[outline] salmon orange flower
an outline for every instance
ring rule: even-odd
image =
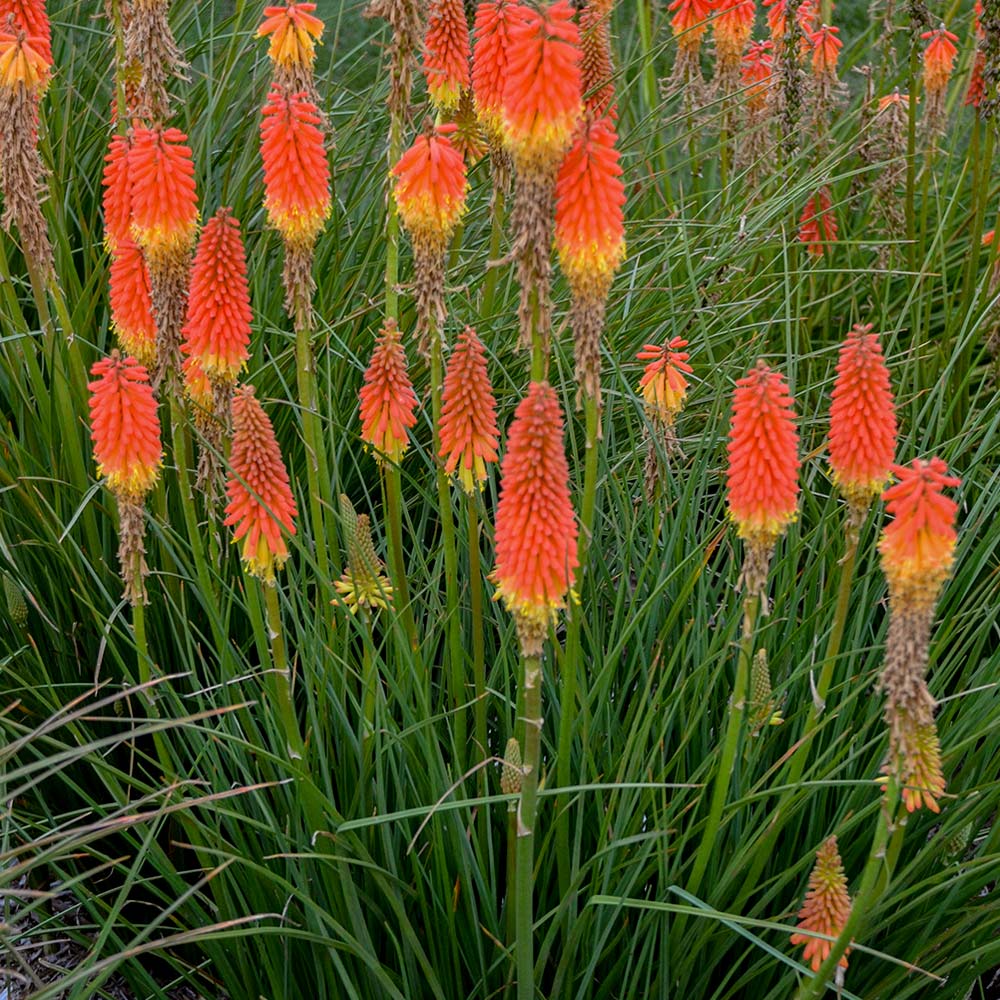
[[[123,242],[132,242],[132,217],[128,162],[130,143],[126,136],[115,133],[110,140],[108,152],[106,156],[102,183],[105,238],[112,249]]]
[[[872,498],[882,490],[888,480],[895,453],[897,428],[894,403],[888,372],[877,334],[873,333],[871,324],[856,324],[841,347],[830,413],[830,463],[835,482],[851,507],[863,516]]]
[[[922,33],[921,38],[929,42],[923,55],[925,92],[929,95],[938,93],[946,89],[952,73],[958,49],[954,43],[958,40],[956,35],[946,30],[942,24],[938,29]]]
[[[890,596],[914,604],[933,605],[952,568],[956,539],[955,518],[958,505],[943,493],[945,487],[959,487],[961,479],[948,475],[947,465],[935,456],[927,462],[917,459],[909,466],[893,466],[891,472],[900,480],[883,494],[888,513],[893,519],[886,527],[879,545],[883,568],[889,582]]]
[[[197,198],[192,155],[186,135],[176,128],[138,127],[134,131],[127,167],[129,177],[133,235],[145,254],[152,268],[160,261],[175,260],[178,254],[187,255],[194,242],[198,218]]]
[[[12,34],[24,33],[32,49],[40,55],[47,70],[53,63],[51,44],[51,27],[44,0],[0,0],[0,30],[6,30],[8,25],[13,29]]]
[[[0,86],[13,90],[22,85],[29,93],[39,94],[45,89],[49,81],[51,62],[46,60],[39,47],[37,39],[23,34],[16,35],[0,30]]]
[[[132,355],[146,367],[154,364],[157,356],[156,325],[152,309],[150,276],[145,260],[137,244],[130,237],[125,237],[113,246],[109,278],[110,288],[109,293],[112,325],[120,345],[127,355]]]
[[[721,75],[725,76],[727,71],[733,73],[739,68],[742,56],[750,39],[756,13],[755,0],[719,0],[716,8],[716,15],[712,21],[712,27],[716,42],[716,52]]]
[[[816,78],[827,76],[835,76],[839,53],[843,45],[837,36],[839,32],[839,28],[823,24],[820,28],[810,34],[810,41],[812,49],[812,63],[813,73]]]
[[[808,200],[800,218],[799,241],[803,243],[811,256],[819,257],[823,255],[828,245],[836,242],[838,229],[835,217],[831,209],[831,200],[829,189],[824,187]]]
[[[608,117],[612,119],[618,118],[615,102],[614,69],[611,50],[610,23],[612,4],[606,0],[588,0],[580,15],[580,20],[582,88],[586,110],[595,118]]]
[[[715,0],[673,0],[667,7],[673,15],[671,22],[671,27],[679,49],[683,52],[697,51],[700,47],[702,39],[708,28],[708,21],[715,7]]]
[[[985,53],[981,48],[977,48],[973,62],[973,66],[964,102],[966,106],[979,107],[985,94],[985,84],[983,73],[985,66]]]
[[[675,337],[663,346],[648,344],[636,355],[637,359],[647,362],[639,384],[649,417],[670,426],[683,407],[688,387],[687,375],[694,371],[688,361],[690,355],[685,349],[689,343],[681,337]]]
[[[470,86],[470,43],[468,26],[463,0],[431,0],[425,43],[423,70],[426,78],[430,100],[440,110],[449,111],[457,107],[462,92]]]
[[[398,464],[408,446],[407,429],[415,426],[417,399],[408,375],[406,356],[395,321],[389,318],[379,333],[360,393],[361,439],[374,449],[376,460],[381,463],[387,460]]]
[[[898,760],[902,799],[907,812],[913,812],[925,807],[934,814],[941,811],[937,800],[945,793],[946,784],[942,769],[939,739],[935,720],[926,718],[908,726],[912,731],[907,739],[905,752],[901,753],[895,747],[893,755]],[[890,773],[893,767],[888,764],[883,773]]]
[[[228,526],[235,525],[234,542],[242,542],[242,555],[247,571],[269,585],[274,583],[275,570],[281,568],[287,560],[289,553],[283,532],[293,536],[296,532],[294,521],[297,511],[286,470],[271,422],[257,399],[252,386],[237,388],[232,401],[233,437],[230,458],[232,473],[227,483],[228,504],[224,523]]]
[[[214,399],[213,386],[208,375],[195,356],[188,356],[182,363],[182,369],[184,388],[187,397],[193,405],[195,422],[203,432],[209,427],[214,407]]]
[[[442,389],[442,406],[439,430],[440,449],[439,456],[445,459],[445,473],[457,472],[460,484],[467,494],[472,494],[476,486],[482,489],[486,476],[486,464],[497,462],[499,445],[495,402],[488,374],[484,347],[473,328],[467,326],[459,336],[449,359]]]
[[[756,111],[762,110],[765,104],[767,92],[773,82],[773,42],[769,40],[751,42],[742,60],[741,79],[748,107]]]
[[[273,63],[278,67],[312,70],[315,59],[315,43],[321,38],[324,28],[323,22],[313,14],[317,5],[313,3],[292,3],[265,7],[263,21],[257,31],[257,38],[270,37],[268,54]]]
[[[615,129],[611,121],[606,118],[584,123],[559,169],[556,187],[555,241],[561,265],[575,294],[591,301],[606,297],[613,277],[625,255],[623,206],[626,201]]]
[[[275,87],[271,91],[264,109],[261,127],[261,151],[264,169],[265,205],[270,223],[278,230],[286,243],[296,247],[312,247],[331,211],[330,170],[321,127],[322,118],[315,104],[303,93],[288,96]]]
[[[577,529],[569,491],[568,468],[563,442],[563,417],[555,391],[546,382],[531,383],[527,395],[518,406],[509,433],[501,474],[501,492],[495,523],[497,595],[515,616],[523,655],[539,656],[554,612],[564,607],[577,567]]]
[[[510,24],[507,70],[503,94],[503,114],[505,134],[517,169],[527,174],[543,175],[554,169],[569,145],[582,109],[581,49],[578,29],[573,19],[574,11],[568,0],[558,0],[551,5],[537,11],[530,8]]]
[[[220,208],[203,229],[191,271],[187,316],[182,352],[195,358],[212,382],[232,383],[247,360],[252,316],[246,270],[246,258],[239,225],[230,208]]]
[[[106,485],[118,498],[138,503],[156,483],[162,461],[162,451],[157,406],[146,368],[133,358],[124,357],[115,350],[110,356],[95,363],[90,371],[95,381],[89,382],[90,400],[91,436],[99,475],[106,477]]]
[[[471,81],[476,110],[485,130],[494,139],[500,134],[503,120],[503,95],[507,72],[510,26],[527,12],[527,8],[510,0],[485,0],[477,6],[474,27],[475,43],[473,53]]]
[[[804,904],[799,913],[798,927],[802,930],[837,938],[846,924],[851,912],[851,901],[848,893],[846,876],[835,836],[830,836],[816,852],[816,860],[810,876]],[[809,962],[814,972],[818,970],[831,952],[832,942],[805,932],[791,934],[792,945],[805,945],[803,958]],[[848,967],[849,947],[837,964],[844,969]]]

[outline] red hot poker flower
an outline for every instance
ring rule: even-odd
[[[425,43],[423,66],[431,102],[438,108],[447,112],[456,108],[463,92],[470,86],[470,45],[468,25],[463,0],[431,0]]]
[[[717,56],[721,68],[730,67],[734,69],[738,67],[751,35],[756,12],[754,0],[720,0],[716,9],[717,13],[711,24],[715,35]]]
[[[110,356],[95,363],[91,370],[94,380],[88,386],[90,394],[91,435],[99,474],[106,477],[108,488],[121,499],[135,503],[140,501],[156,482],[162,462],[162,453],[157,406],[146,369],[132,357],[123,358],[115,350]]]
[[[132,239],[127,237],[113,247],[109,279],[110,289],[109,293],[112,324],[119,342],[126,354],[134,356],[145,366],[155,363],[157,353],[155,320],[152,309],[150,276],[142,252]]]
[[[766,40],[751,43],[742,60],[741,81],[745,91],[745,96],[748,106],[755,110],[762,110],[765,104],[767,91],[772,82],[773,70],[773,42]]]
[[[608,117],[613,120],[617,118],[617,111],[615,102],[614,71],[611,52],[610,25],[611,10],[614,5],[606,0],[589,0],[580,15],[582,89],[587,111],[595,118]]]
[[[281,234],[285,242],[295,247],[312,247],[331,210],[330,170],[321,127],[322,119],[316,107],[303,92],[289,96],[274,88],[264,108],[261,126],[261,150],[264,168],[265,204],[270,222]]]
[[[943,24],[938,29],[922,33],[921,38],[929,41],[923,57],[924,67],[924,85],[928,95],[939,93],[947,88],[953,69],[958,50],[954,43],[958,40],[956,35],[946,30]]]
[[[507,70],[503,96],[503,112],[505,132],[516,166],[527,174],[545,174],[557,165],[571,141],[582,107],[581,49],[578,29],[573,20],[574,12],[569,0],[558,0],[554,4],[537,11],[529,9],[510,25]]]
[[[702,39],[708,28],[708,21],[715,7],[715,0],[672,0],[667,9],[674,14],[670,24],[680,50],[697,51],[700,47]]]
[[[41,94],[47,86],[50,78],[50,65],[36,46],[36,39],[0,30],[0,85],[13,91],[22,85],[28,93]]]
[[[483,127],[493,137],[500,135],[503,118],[503,94],[506,81],[510,27],[527,12],[527,8],[509,0],[486,0],[477,6],[474,28],[475,42],[472,67],[472,86],[476,110]]]
[[[882,490],[888,480],[895,453],[897,428],[894,403],[888,372],[877,334],[873,333],[871,324],[856,324],[841,347],[830,413],[830,463],[836,484],[853,508],[866,509],[872,498]]]
[[[473,328],[468,326],[459,336],[449,359],[442,392],[442,409],[439,430],[440,447],[439,456],[446,459],[445,473],[457,472],[459,481],[467,494],[472,494],[477,484],[481,490],[486,478],[486,463],[497,462],[498,436],[495,401],[488,374],[484,347]]]
[[[197,359],[199,365],[213,382],[233,383],[248,358],[252,315],[247,281],[245,252],[238,223],[229,208],[221,208],[203,229],[191,271],[190,289],[182,352]]]
[[[46,68],[51,68],[53,61],[51,46],[51,30],[46,8],[45,0],[0,0],[0,29],[5,29],[11,18],[15,35],[20,32],[26,35],[31,48],[39,54]]]
[[[321,38],[324,28],[323,22],[313,14],[316,8],[316,3],[290,3],[284,6],[267,6],[264,11],[264,19],[257,32],[258,39],[270,35],[269,56],[276,65],[288,68],[302,68],[311,70],[315,59],[315,42]]]
[[[840,28],[824,25],[810,35],[812,50],[812,63],[813,73],[816,78],[824,76],[835,76],[839,53],[843,45],[837,36]]]
[[[831,835],[817,851],[815,864],[809,879],[808,888],[804,904],[799,913],[799,927],[803,930],[826,935],[833,938],[838,937],[850,916],[851,906],[843,864],[838,851],[837,838]],[[792,945],[805,945],[803,958],[809,962],[814,972],[819,970],[823,962],[830,954],[832,942],[808,934],[794,933],[790,938]],[[838,963],[840,967],[847,968],[849,947]]]
[[[361,439],[373,448],[377,462],[390,461],[398,464],[408,446],[407,429],[415,426],[417,399],[407,372],[406,356],[395,321],[388,319],[378,337],[360,392],[360,415],[362,423]]]
[[[270,420],[254,395],[254,387],[247,386],[236,389],[232,404],[233,435],[230,462],[233,472],[227,483],[226,525],[235,525],[234,542],[242,542],[242,556],[248,572],[267,583],[273,583],[275,569],[281,569],[290,554],[282,530],[291,535],[296,533],[294,521],[297,511],[288,476]]]
[[[817,257],[823,256],[828,244],[836,243],[838,230],[835,217],[831,209],[831,200],[829,189],[824,187],[808,200],[800,218],[799,241],[805,244],[809,255]]]
[[[563,418],[555,391],[546,383],[531,383],[528,393],[518,406],[508,434],[507,450],[501,470],[501,496],[496,515],[496,570],[497,594],[514,615],[524,656],[539,656],[552,616],[564,606],[577,566],[577,529],[569,492],[568,469],[563,442]]]
[[[647,412],[667,425],[671,425],[684,404],[688,386],[686,375],[694,372],[688,361],[690,354],[683,349],[689,345],[682,337],[675,337],[663,346],[646,344],[636,358],[647,362],[639,384],[645,401]]]
[[[129,141],[125,136],[116,133],[111,138],[105,164],[102,182],[105,237],[112,248],[123,242],[132,242],[131,199],[128,169]]]

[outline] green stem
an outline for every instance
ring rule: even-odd
[[[132,606],[133,633],[137,656],[137,673],[140,686],[149,683],[152,678],[152,661],[149,655],[145,624],[145,606],[140,602]],[[154,748],[161,767],[166,775],[174,774],[162,731],[153,732]],[[156,702],[156,692],[148,688],[143,692],[153,719],[161,717]],[[137,553],[135,557],[138,563],[141,559],[141,555]]]
[[[409,593],[403,545],[402,524],[401,472],[397,464],[383,464],[386,501],[386,515],[388,534],[389,562],[393,579],[394,597],[393,606],[396,610],[412,651],[417,651],[419,643]]]
[[[291,758],[303,761],[305,754],[304,744],[295,713],[290,669],[288,663],[276,584],[261,583],[266,610],[273,668],[271,692],[285,735],[286,751]]]
[[[494,186],[491,210],[491,230],[489,252],[489,261],[494,262],[499,259],[505,219],[505,194],[502,188]],[[487,319],[493,317],[500,268],[496,266],[488,266],[483,286],[483,293],[481,315]]]
[[[385,317],[398,321],[399,315],[399,218],[394,196],[390,189],[387,198],[385,296]],[[401,156],[403,127],[398,115],[392,114],[390,118],[388,157],[390,171]]]
[[[483,611],[483,593],[480,548],[480,529],[475,497],[469,495],[466,499],[468,527],[469,576],[472,634],[473,670],[475,703],[475,736],[478,754],[483,758],[489,755],[487,725],[484,620]],[[480,769],[481,793],[486,794],[486,772]]]
[[[753,649],[754,634],[761,600],[755,596],[745,598],[742,633],[737,662],[736,678],[730,703],[728,722],[721,755],[715,777],[709,815],[687,888],[692,895],[697,895],[701,882],[714,849],[724,808],[726,803],[743,723]]]
[[[517,880],[517,805],[513,803],[508,807],[506,858],[507,862],[506,881],[506,919],[507,939],[516,958],[516,944],[517,924],[516,920]],[[516,970],[516,962],[511,964],[511,979]],[[510,985],[510,980],[508,980],[508,990]]]
[[[533,922],[533,879],[535,826],[542,723],[541,706],[541,676],[542,670],[540,657],[522,655],[525,722],[522,789],[516,824],[517,840],[516,875],[516,955],[518,990],[518,1000],[535,1000]]]
[[[916,34],[911,31],[909,61],[909,88],[907,149],[905,210],[906,220],[907,258],[910,272],[915,272],[917,266],[916,221],[914,208],[916,169],[916,121],[917,105],[916,86],[919,57],[919,48]]]
[[[542,336],[540,332],[540,323],[541,305],[537,289],[531,290],[531,334],[530,338],[532,355],[531,356],[531,381],[536,382],[541,382],[545,380],[547,372],[547,359]]]
[[[859,889],[853,902],[850,915],[840,934],[832,945],[828,956],[815,974],[809,977],[801,986],[796,995],[796,1000],[816,1000],[824,993],[841,957],[853,939],[860,934],[872,909],[887,886],[891,873],[892,858],[887,853],[890,833],[895,831],[894,820],[899,801],[899,787],[895,778],[890,778],[879,812],[870,853],[862,877]]]

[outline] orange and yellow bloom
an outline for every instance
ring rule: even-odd
[[[820,257],[825,253],[826,248],[837,240],[838,229],[835,217],[831,207],[832,203],[829,191],[825,186],[807,201],[800,218],[799,241],[803,243],[811,256]]]
[[[6,31],[0,30],[0,86],[14,91],[22,85],[30,94],[40,94],[45,90],[50,78],[51,58],[47,61],[40,47],[37,37],[29,37],[22,35],[13,35]]]
[[[636,355],[637,359],[647,362],[639,384],[649,417],[670,427],[682,408],[687,395],[688,383],[687,375],[694,371],[688,362],[690,355],[685,349],[689,343],[681,337],[675,337],[668,343],[661,346],[648,344]]]
[[[126,354],[134,356],[144,365],[154,365],[157,356],[156,325],[152,309],[150,275],[142,252],[134,241],[126,237],[113,247],[109,278],[109,293],[112,325],[121,346]]]
[[[47,69],[51,67],[53,63],[51,44],[51,27],[44,0],[0,0],[0,29],[4,29],[11,20],[15,34],[21,32],[25,35],[32,50],[38,54]]]
[[[925,90],[928,96],[939,93],[946,89],[952,73],[957,52],[957,36],[941,25],[938,29],[921,34],[922,39],[928,42],[923,58],[924,72],[923,78]]]
[[[377,462],[390,461],[398,464],[408,446],[408,429],[416,425],[417,398],[408,375],[405,351],[400,339],[400,333],[394,320],[388,319],[379,334],[360,392],[361,439],[373,449]]]
[[[739,67],[744,52],[749,42],[753,27],[756,11],[754,0],[721,0],[716,7],[716,15],[712,21],[712,28],[715,36],[717,57],[721,75],[725,76],[727,72],[735,74]]]
[[[423,69],[427,82],[429,96],[434,106],[446,112],[456,109],[463,91],[470,86],[470,45],[468,25],[463,0],[431,0],[424,49]]]
[[[493,139],[499,136],[502,130],[504,88],[506,79],[511,26],[525,14],[527,8],[509,0],[484,0],[477,7],[474,25],[474,44],[471,80],[476,112],[484,128]]]
[[[851,901],[848,893],[846,876],[835,836],[830,836],[816,852],[816,860],[810,876],[805,901],[799,913],[798,928],[837,939],[846,924],[851,912]],[[809,934],[793,933],[790,938],[792,945],[804,945],[804,958],[816,972],[831,952],[832,942]],[[841,967],[848,968],[848,947],[837,964]]]
[[[546,383],[532,383],[517,409],[510,429],[501,471],[501,494],[495,524],[497,595],[516,618],[523,655],[539,656],[550,622],[558,609],[564,608],[577,566],[577,528],[569,492],[568,467],[563,444],[563,417],[555,391]]]
[[[227,483],[228,504],[224,523],[229,526],[235,525],[234,542],[242,543],[242,557],[248,572],[267,583],[274,583],[275,569],[281,569],[290,554],[283,533],[296,534],[294,521],[297,511],[288,476],[271,423],[256,397],[252,386],[237,388],[232,401],[233,437],[230,458],[232,473]]]
[[[264,11],[264,19],[257,32],[257,38],[270,36],[269,57],[275,65],[284,68],[305,69],[311,72],[315,59],[315,44],[322,36],[324,23],[312,13],[316,10],[316,3],[290,3],[283,6],[267,6]]]

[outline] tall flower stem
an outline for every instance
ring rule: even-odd
[[[541,703],[541,659],[537,656],[522,656],[525,730],[521,797],[517,815],[517,844],[515,900],[516,912],[516,957],[518,988],[518,1000],[535,1000],[533,932],[533,880],[535,827],[542,724]]]
[[[493,262],[499,259],[504,228],[505,214],[505,195],[503,190],[497,186],[494,191],[491,216],[491,229],[489,253],[489,260]],[[496,266],[487,267],[483,288],[481,312],[486,319],[492,317],[494,311],[496,290],[499,279],[500,268]]]
[[[444,556],[446,612],[452,707],[455,714],[455,739],[456,761],[459,770],[464,767],[467,731],[464,659],[458,601],[457,551],[449,477],[445,472],[443,460],[437,457],[440,450],[440,426],[442,403],[443,368],[442,353],[442,332],[434,329],[431,334],[431,352],[430,367],[433,423],[434,427],[433,437],[439,508]]]
[[[386,516],[388,532],[388,552],[395,597],[394,604],[411,650],[417,651],[419,644],[409,593],[403,549],[402,522],[401,472],[399,465],[383,465],[386,502]]]
[[[484,758],[489,756],[487,722],[485,653],[482,579],[480,547],[480,529],[476,498],[472,495],[466,499],[468,529],[469,577],[472,637],[473,670],[475,705],[474,713],[475,725],[475,738],[478,751]],[[482,791],[485,795],[486,771],[481,769],[479,773]]]
[[[557,763],[557,783],[560,788],[568,787],[572,781],[572,745],[577,712],[578,668],[581,656],[581,637],[582,615],[580,607],[571,603],[566,626],[565,655],[563,659]],[[576,585],[580,589],[587,566],[587,560],[594,524],[599,451],[600,413],[597,397],[587,396],[584,403],[586,428],[584,478],[578,545],[579,566]],[[570,846],[570,801],[562,794],[556,808],[557,822],[556,836],[560,892],[565,899],[574,874]],[[573,906],[567,910],[572,915]]]
[[[265,605],[273,668],[271,692],[284,733],[287,753],[294,759],[303,760],[305,755],[304,744],[295,713],[290,673],[285,644],[277,587],[261,584]]]
[[[137,659],[137,674],[140,685],[147,685],[152,679],[152,662],[148,648],[145,623],[145,606],[141,601],[132,606],[133,635],[136,647]],[[153,733],[154,748],[161,768],[167,776],[173,774],[172,764],[161,730]],[[155,700],[156,692],[148,687],[144,692],[151,716],[155,719],[161,716]],[[141,560],[141,555],[136,553],[135,558],[137,562]]]
[[[915,95],[915,87],[918,77],[919,51],[916,32],[911,30],[909,62],[909,86],[907,147],[905,204],[908,266],[911,272],[916,272],[917,260],[915,202],[916,170],[916,127],[917,101]]]
[[[745,598],[742,633],[737,660],[736,678],[730,703],[728,721],[721,755],[715,777],[709,815],[687,888],[692,895],[697,895],[717,838],[723,811],[727,800],[731,778],[744,719],[755,631],[761,600],[755,596]]]
[[[816,1000],[823,995],[841,957],[851,942],[863,929],[870,912],[888,885],[892,870],[893,859],[891,850],[887,850],[891,834],[894,843],[903,827],[894,825],[900,797],[900,789],[895,778],[890,776],[884,799],[880,806],[871,849],[849,917],[836,941],[832,943],[830,953],[817,972],[804,982],[797,993],[795,1000]]]

